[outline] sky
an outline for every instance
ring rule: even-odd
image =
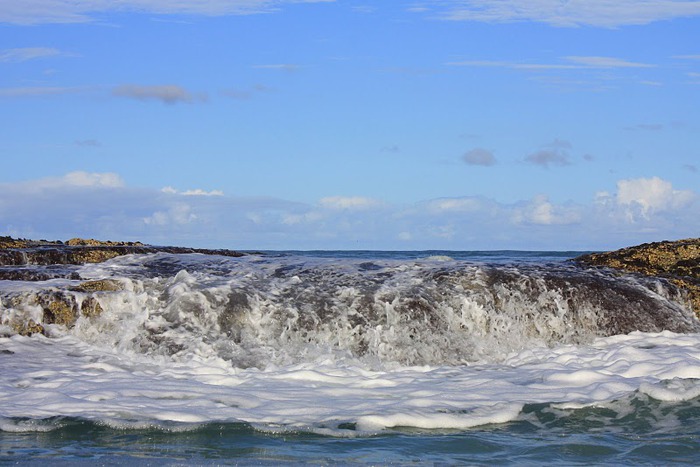
[[[239,249],[492,250],[607,250],[645,242],[700,237],[700,0],[405,0],[384,1],[326,0],[0,0],[0,235],[51,240],[81,237],[184,246]]]

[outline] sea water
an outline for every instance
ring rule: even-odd
[[[700,326],[681,291],[664,281],[577,266],[568,261],[575,253],[505,252],[265,252],[238,258],[216,256],[159,254],[123,256],[100,264],[65,267],[45,281],[0,280],[0,463],[170,464],[488,464],[492,463],[657,464],[700,463]],[[86,281],[108,278],[118,284],[118,290],[91,293],[103,311],[79,317],[73,326],[44,323],[44,334],[18,335],[18,322],[43,319],[39,296],[47,292],[66,294],[78,304],[90,294],[76,286]]]

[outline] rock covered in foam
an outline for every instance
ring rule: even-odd
[[[123,242],[76,238],[69,239],[65,242],[59,241],[16,239],[8,236],[0,236],[0,280],[37,282],[60,278],[77,280],[81,278],[72,268],[59,265],[77,265],[103,262],[116,257],[129,254],[149,254],[161,252],[174,253],[195,253],[238,257],[244,254],[230,250],[218,250],[146,245],[140,242]],[[80,316],[89,317],[99,316],[103,310],[98,299],[99,294],[118,292],[123,289],[119,282],[111,279],[99,279],[83,282],[66,290],[45,290],[32,294],[18,293],[4,294],[0,299],[0,309],[3,323],[8,324],[14,331],[24,335],[46,332],[45,324],[57,324],[72,327]],[[50,268],[36,269],[32,265],[49,266]]]

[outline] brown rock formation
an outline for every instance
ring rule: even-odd
[[[11,237],[7,236],[0,236],[0,248],[26,248],[28,245],[27,241],[22,239],[15,239]]]
[[[144,246],[144,244],[140,242],[125,242],[103,241],[92,239],[73,238],[66,241],[65,244],[69,246]]]
[[[647,243],[610,252],[586,254],[575,259],[577,263],[593,266],[609,267],[635,273],[666,278],[680,288],[686,291],[694,312],[700,317],[700,239],[684,239],[684,240]]]

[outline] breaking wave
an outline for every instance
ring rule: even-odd
[[[90,344],[138,355],[183,361],[198,358],[219,358],[235,368],[263,368],[329,359],[352,361],[366,367],[469,364],[476,362],[501,362],[514,352],[534,347],[588,343],[599,337],[642,331],[699,332],[700,326],[677,288],[662,280],[619,275],[607,270],[589,269],[562,262],[544,264],[530,263],[490,264],[448,259],[441,256],[408,260],[353,258],[338,259],[295,256],[251,256],[240,258],[162,253],[119,257],[104,263],[76,267],[67,277],[35,282],[18,282],[2,290],[3,333],[10,334],[20,320],[40,322],[42,309],[37,295],[49,291],[69,298],[79,317],[69,332]],[[117,290],[90,292],[78,287],[81,282],[107,278],[118,284]],[[100,313],[84,312],[86,300],[99,303]],[[63,333],[55,324],[46,323],[46,333]]]

